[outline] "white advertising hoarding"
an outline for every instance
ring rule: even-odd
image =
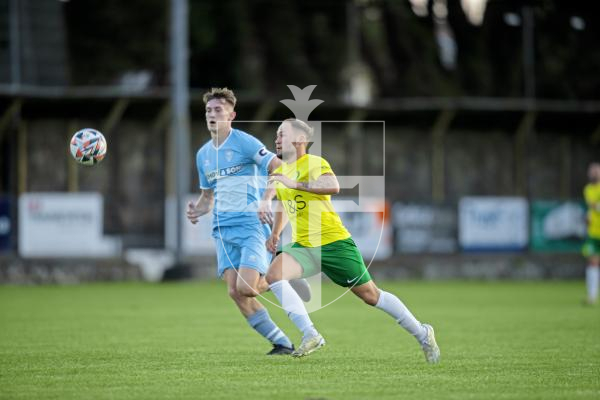
[[[354,199],[346,198],[336,198],[331,200],[333,205],[340,216],[343,223],[351,234],[353,239],[358,247],[367,265],[373,260],[381,260],[389,258],[393,252],[393,230],[391,220],[391,211],[388,203],[379,199],[364,198],[360,199],[360,208],[358,204],[358,198]]]
[[[179,217],[181,220],[181,229],[182,251],[184,255],[215,255],[215,245],[212,236],[212,229],[213,213],[212,211],[206,215],[202,216],[196,224],[192,224],[187,218],[185,212],[189,201],[196,202],[199,196],[197,193],[196,195],[188,195],[183,201],[181,210],[183,211]],[[171,249],[175,249],[175,233],[170,231],[171,224],[165,224],[165,233],[167,248]],[[166,203],[166,218],[176,218],[175,199],[169,196]]]
[[[103,237],[103,196],[98,193],[58,193],[25,193],[19,197],[18,210],[18,248],[20,256],[29,257],[109,257],[118,255],[120,251],[120,242],[114,238]]]
[[[524,250],[528,244],[528,203],[526,199],[517,197],[465,197],[460,200],[459,207],[459,241],[463,250],[468,251],[517,251]]]
[[[348,228],[367,263],[372,259],[384,259],[390,256],[393,251],[392,229],[389,212],[389,207],[386,202],[363,199],[360,209],[356,204],[356,200],[341,198],[332,201],[346,227]],[[212,237],[212,224],[213,216],[211,211],[208,215],[202,216],[196,225],[190,223],[183,212],[180,217],[182,221],[182,249],[185,255],[215,255],[214,239]],[[167,218],[175,218],[174,199],[167,202],[166,214]],[[168,248],[174,248],[174,235],[167,230],[166,235]],[[185,200],[181,210],[185,211],[188,201],[196,201],[199,195],[190,195]],[[289,232],[283,232],[282,241],[287,242],[290,238]]]
[[[442,205],[422,204],[394,203],[392,211],[393,217],[393,223],[396,233],[395,243],[397,251],[403,253],[454,253],[457,249],[457,212],[455,207]]]

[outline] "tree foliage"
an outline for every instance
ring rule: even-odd
[[[469,22],[458,0],[448,0],[448,21],[458,48],[456,68],[448,71],[440,65],[431,2],[428,16],[420,17],[414,13],[408,0],[364,0],[353,2],[359,17],[358,47],[361,62],[368,67],[375,83],[375,92],[381,96],[523,96],[522,26],[509,26],[505,20],[506,13],[520,14],[525,4],[534,9],[534,44],[536,95],[545,98],[597,98],[600,91],[600,52],[597,45],[600,27],[600,18],[591,1],[532,0],[528,1],[489,0],[483,24],[477,27]],[[301,86],[317,84],[322,92],[337,95],[344,91],[348,59],[348,8],[349,1],[321,0],[189,0],[190,16],[190,80],[193,87],[225,85],[257,94],[272,94],[286,90],[287,83]],[[148,70],[153,73],[153,84],[167,86],[169,1],[165,0],[84,0],[65,3],[73,84],[106,84],[114,82],[126,71]],[[582,30],[573,29],[573,18],[581,18],[585,24]]]

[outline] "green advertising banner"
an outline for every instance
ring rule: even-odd
[[[531,218],[530,245],[531,250],[541,252],[579,252],[582,246],[586,235],[585,206],[584,202],[570,201],[532,201],[530,213]]]

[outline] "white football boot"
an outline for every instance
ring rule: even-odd
[[[320,348],[325,345],[325,341],[323,337],[319,334],[308,338],[303,338],[303,339],[300,345],[296,350],[292,352],[292,357],[301,357],[306,356]]]
[[[425,356],[427,362],[431,364],[435,364],[439,363],[440,359],[440,350],[437,344],[435,339],[434,330],[432,326],[427,324],[423,324],[423,325],[427,331],[427,335],[425,339],[421,344],[421,346]]]

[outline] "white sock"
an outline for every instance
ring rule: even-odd
[[[309,317],[302,300],[291,286],[287,280],[281,280],[269,285],[271,290],[280,303],[290,319],[303,334],[304,337],[310,337],[318,335],[318,333]]]
[[[380,290],[380,297],[375,307],[376,307],[384,311],[393,317],[396,321],[399,324],[412,335],[421,343],[427,338],[427,332],[423,325],[419,322],[402,302],[400,299],[391,293]]]
[[[595,266],[588,266],[586,269],[586,282],[588,298],[593,301],[597,300],[598,296],[598,290],[600,271],[599,267]]]

